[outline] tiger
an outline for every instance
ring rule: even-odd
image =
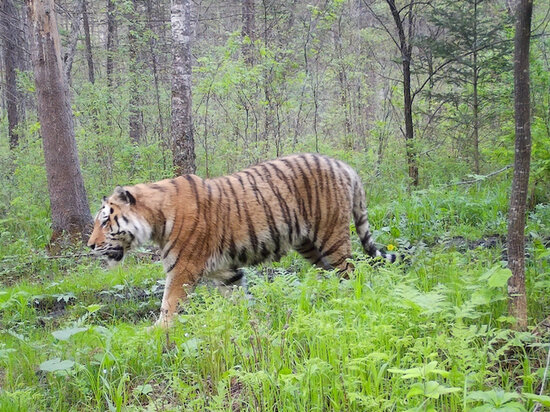
[[[312,264],[328,270],[338,270],[344,277],[355,268],[349,261],[351,257],[350,221],[352,216],[357,234],[365,251],[369,256],[392,262],[396,261],[396,254],[382,252],[376,247],[369,227],[363,184],[357,172],[346,163],[321,154],[298,154],[264,162],[231,175],[207,179],[191,174],[161,181],[130,186],[117,186],[108,198],[103,198],[101,207],[95,218],[93,230],[88,243],[94,254],[105,257],[111,266],[120,262],[129,250],[148,241],[158,244],[166,278],[159,319],[154,324],[166,328],[172,324],[180,301],[184,301],[199,280],[205,279],[214,283],[223,294],[229,294],[234,288],[247,286],[243,267],[278,260],[292,248]]]

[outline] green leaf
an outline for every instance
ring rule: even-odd
[[[524,393],[523,396],[531,400],[539,403],[543,406],[548,407],[550,407],[550,396],[543,395],[539,395],[528,393]]]
[[[494,288],[500,288],[507,285],[508,279],[512,276],[512,272],[507,268],[499,268],[488,278],[488,286]]]
[[[86,331],[90,328],[88,327],[77,327],[73,328],[69,328],[52,332],[52,334],[55,338],[59,340],[66,341],[72,336],[79,333]]]
[[[39,369],[43,371],[50,372],[61,371],[70,369],[74,366],[75,362],[71,360],[63,360],[63,361],[59,358],[55,358],[44,362],[39,365]]]
[[[413,384],[407,395],[407,398],[414,396],[421,395],[430,398],[438,400],[439,396],[460,391],[460,388],[448,387],[443,386],[439,382],[435,381],[429,381],[424,383],[421,382]]]
[[[135,393],[138,395],[147,395],[153,391],[153,389],[151,385],[149,384],[145,384],[143,385],[139,385],[134,389],[134,393]]]
[[[95,312],[99,310],[104,305],[96,304],[91,304],[86,307],[87,310],[90,314]]]

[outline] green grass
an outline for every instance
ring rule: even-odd
[[[410,260],[400,265],[373,267],[365,261],[358,242],[354,240],[355,270],[350,280],[341,280],[333,273],[316,270],[292,253],[267,268],[280,274],[271,281],[258,274],[265,268],[250,271],[252,301],[238,293],[226,300],[214,289],[200,285],[183,308],[177,322],[168,333],[147,330],[157,315],[164,276],[161,265],[132,257],[115,270],[104,271],[98,262],[84,257],[77,261],[47,259],[40,253],[24,258],[29,246],[3,248],[3,256],[17,256],[5,260],[1,278],[5,286],[0,292],[0,411],[54,410],[65,411],[211,410],[216,411],[250,410],[307,411],[325,410],[364,411],[436,410],[440,411],[491,410],[506,406],[510,410],[533,410],[534,402],[527,394],[539,393],[548,341],[548,331],[540,328],[522,334],[510,330],[511,319],[507,316],[506,283],[509,271],[503,267],[500,247],[473,247],[471,241],[505,232],[506,197],[501,187],[435,190],[412,194],[398,192],[391,203],[371,196],[370,218],[380,245],[409,246]],[[550,306],[549,255],[544,243],[548,235],[548,209],[541,206],[530,214],[527,281],[531,326],[546,318]]]

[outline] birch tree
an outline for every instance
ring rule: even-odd
[[[191,72],[191,19],[190,0],[172,0],[171,9],[172,55],[173,61],[171,90],[172,88],[171,107],[171,131],[173,158],[176,175],[195,173],[195,158],[192,117]]]

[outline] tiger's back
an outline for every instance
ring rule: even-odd
[[[117,232],[131,232],[134,239],[148,237],[143,233],[150,233],[150,238],[160,245],[167,279],[159,322],[169,322],[184,291],[183,285],[194,285],[203,276],[215,281],[222,291],[245,283],[240,267],[278,259],[293,248],[312,263],[327,269],[335,268],[343,272],[353,269],[347,260],[351,257],[350,218],[354,219],[357,231],[364,248],[370,256],[380,256],[390,261],[396,260],[394,255],[381,253],[375,247],[370,233],[362,183],[356,172],[346,163],[315,153],[289,156],[262,163],[231,175],[210,179],[188,175],[151,184],[143,184],[117,189],[107,201],[107,207],[116,217]],[[132,247],[133,238],[128,245],[121,245],[123,252]],[[126,242],[132,237],[125,235]]]

